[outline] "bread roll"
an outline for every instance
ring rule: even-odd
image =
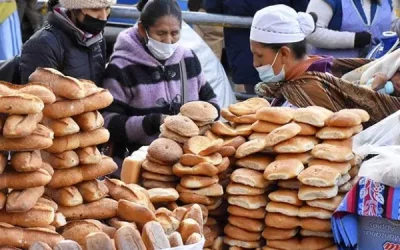
[[[15,213],[7,212],[4,210],[0,210],[0,221],[17,226],[24,227],[44,227],[49,226],[52,222],[54,218],[55,211],[51,207],[44,205],[36,204],[33,208],[23,213]]]
[[[251,169],[260,171],[264,171],[267,166],[273,161],[273,158],[269,156],[260,154],[256,154],[254,155],[248,156],[240,159],[236,161],[236,164],[237,166]]]
[[[239,184],[231,182],[232,183],[229,183],[226,189],[226,192],[231,195],[243,195],[247,196],[260,195],[265,193],[266,191],[266,189],[253,187],[247,185]]]
[[[5,192],[1,191],[0,192],[0,209],[4,209],[2,208],[6,205],[7,195]]]
[[[341,174],[345,174],[350,170],[351,166],[349,162],[337,163],[339,162],[332,162],[325,160],[317,159],[313,158],[315,159],[311,159],[308,165],[311,166],[317,165],[324,166],[332,168],[336,170]]]
[[[184,187],[180,185],[177,186],[176,189],[179,193],[189,193],[207,196],[211,197],[215,197],[222,196],[223,194],[223,187],[219,184],[217,183],[210,186],[204,188],[196,189],[189,189]]]
[[[248,249],[252,249],[257,248],[261,246],[261,242],[259,241],[243,241],[231,238],[232,237],[225,236],[224,239],[224,243],[230,246],[242,247]]]
[[[6,188],[15,189],[19,190],[44,186],[49,183],[52,177],[48,172],[43,169],[39,169],[38,171],[32,172],[16,173],[18,172],[6,172],[0,175],[0,189]]]
[[[282,125],[271,122],[259,120],[254,123],[253,123],[251,128],[254,132],[261,133],[269,133],[278,128]]]
[[[1,175],[4,171],[7,165],[8,161],[7,157],[8,157],[8,154],[7,156],[3,153],[0,153],[0,173]]]
[[[171,248],[182,246],[184,245],[183,242],[181,235],[180,236],[179,232],[174,232],[168,236],[168,238]]]
[[[162,124],[160,127],[160,133],[159,137],[162,138],[170,139],[178,143],[184,144],[185,143],[190,139],[190,137],[186,137],[172,131],[167,128],[165,124]],[[200,131],[199,129],[199,133],[200,135]]]
[[[86,245],[86,249],[97,250],[114,250],[114,247],[110,238],[108,235],[102,232],[94,232],[96,233],[91,233],[87,235],[85,239],[86,242],[85,247]]]
[[[272,213],[279,213],[288,216],[298,216],[299,208],[300,207],[296,206],[286,203],[281,203],[272,201],[267,204],[266,211]]]
[[[287,180],[298,176],[304,169],[304,165],[298,160],[282,160],[278,161],[275,161],[268,165],[264,172],[264,178],[271,181],[276,180]]]
[[[186,218],[188,219],[184,219],[180,224],[178,231],[181,234],[183,242],[186,242],[190,236],[194,233],[199,233],[199,235],[202,231],[202,230],[199,224],[194,220],[190,218]]]
[[[180,193],[179,200],[186,204],[195,203],[206,205],[210,205],[215,204],[215,203],[218,199],[219,198],[208,197],[208,196],[191,193]]]
[[[98,129],[86,132],[80,132],[79,135],[79,143],[80,141],[79,147],[82,148],[99,145],[108,142],[110,135],[109,131],[104,128],[100,128]]]
[[[52,188],[56,188],[65,187],[69,186],[74,185],[83,181],[93,180],[100,177],[113,173],[118,168],[115,162],[109,157],[103,156],[102,161],[98,164],[88,165],[84,165],[79,167],[75,167],[66,169],[56,170],[51,181],[48,185]]]
[[[52,250],[52,249],[48,244],[41,242],[36,242],[30,246],[29,249],[30,250]]]
[[[280,180],[278,183],[278,187],[286,189],[294,190],[298,190],[301,187],[302,183],[296,178],[292,179],[286,180]]]
[[[211,130],[212,132],[220,136],[237,136],[237,132],[232,126],[227,123],[224,123],[220,121],[217,121],[212,125]]]
[[[317,128],[311,125],[305,123],[301,123],[297,122],[297,124],[301,127],[301,131],[300,131],[299,135],[304,136],[312,136],[316,134],[318,130],[317,129]]]
[[[110,238],[114,238],[115,232],[116,232],[116,228],[109,226],[97,220],[88,219],[84,221],[86,221],[90,222],[96,225],[100,228],[101,228],[102,232],[109,236]]]
[[[235,157],[239,159],[247,156],[250,155],[261,152],[266,146],[266,141],[264,140],[256,139],[247,142],[243,144],[238,148],[236,152]]]
[[[333,233],[331,232],[322,232],[307,230],[303,229],[300,231],[300,235],[307,237],[308,236],[315,237],[332,238],[333,238]]]
[[[274,202],[281,203],[285,203],[290,204],[296,206],[302,206],[303,202],[302,201],[298,199],[298,192],[295,190],[283,189],[281,189],[270,193],[268,196],[269,199]]]
[[[11,164],[14,169],[18,172],[33,172],[39,170],[42,166],[42,159],[40,153],[40,151],[33,151],[31,152],[22,152],[14,153],[11,159]]]
[[[39,124],[36,130],[30,135],[26,137],[20,138],[5,138],[0,135],[0,151],[32,151],[41,149],[45,149],[51,146],[53,142],[53,132],[43,125]]]
[[[314,218],[301,218],[301,228],[312,231],[329,232],[333,231],[332,230],[331,225],[331,220],[325,220]]]
[[[252,124],[257,121],[256,114],[248,114],[250,115],[246,115],[235,117],[233,121],[233,122],[237,124]]]
[[[309,206],[304,206],[299,209],[299,211],[298,216],[301,218],[310,218],[326,219],[330,219],[332,216],[332,212],[330,211],[319,208],[317,208]]]
[[[301,222],[299,218],[290,216],[287,216],[280,213],[267,213],[266,217],[265,218],[265,222],[266,226],[271,227],[282,229],[294,229],[300,226]]]
[[[86,221],[79,220],[75,221],[72,221],[67,224],[64,228],[62,234],[63,237],[68,240],[72,240],[76,242],[81,246],[84,247],[86,242],[86,236],[87,236],[92,233],[99,233],[101,232],[101,228],[100,228],[96,225],[93,223]]]
[[[100,152],[96,146],[91,146],[87,147],[78,149],[77,150],[76,152],[79,158],[79,163],[83,165],[86,164],[97,164],[101,161],[102,157],[101,153]]]
[[[190,138],[186,144],[184,146],[185,153],[191,153],[196,155],[205,156],[211,155],[219,151],[222,147],[224,142],[222,139],[216,140],[212,140],[207,137],[203,136],[196,136],[191,138]]]
[[[327,187],[314,187],[310,186],[302,185],[299,190],[298,196],[300,200],[306,201],[320,199],[329,199],[335,197],[338,193],[338,188],[337,186]]]
[[[80,129],[78,125],[72,118],[68,117],[60,119],[52,119],[45,117],[43,120],[44,125],[45,125],[51,129],[56,137],[60,137],[74,134],[79,133]]]
[[[221,109],[220,113],[221,117],[230,122],[235,122],[235,118],[236,119],[239,117],[235,115],[227,108],[222,108],[224,109]]]
[[[67,223],[65,216],[61,213],[60,212],[56,212],[55,215],[54,219],[51,225],[55,227],[57,229],[58,229],[66,225]]]
[[[218,153],[216,153],[209,156],[204,157],[195,155],[193,154],[183,154],[180,158],[180,163],[185,166],[193,166],[198,165],[198,164],[207,162],[213,165],[218,165],[222,163],[222,156]]]
[[[305,152],[307,153],[288,153],[278,154],[275,159],[276,160],[289,160],[293,159],[300,160],[304,165],[308,165],[311,160],[313,159],[311,153],[309,152]]]
[[[33,208],[37,202],[39,198],[43,195],[44,191],[44,187],[42,186],[43,187],[38,187],[34,188],[26,189],[22,191],[18,191],[14,190],[10,193],[8,194],[6,208],[7,212],[22,213],[26,212]]]
[[[148,153],[151,157],[159,160],[168,164],[175,164],[179,159],[182,156],[183,152],[180,146],[175,142],[171,140],[163,138],[160,138],[156,140],[149,146],[148,151]]]
[[[178,178],[176,176],[172,175],[163,175],[150,172],[146,171],[142,171],[142,173],[141,175],[143,179],[155,180],[157,181],[166,182],[170,182],[178,180]]]
[[[58,137],[54,138],[52,146],[46,149],[47,152],[54,154],[58,154],[67,151],[73,150],[79,148],[80,143],[78,134],[72,134],[74,135],[69,135],[61,137]]]
[[[244,217],[230,215],[228,218],[228,222],[232,225],[248,231],[255,232],[262,232],[262,231],[264,228],[264,222],[259,220],[252,219]]]
[[[142,168],[147,171],[163,175],[174,175],[173,170],[171,167],[172,166],[167,166],[152,162],[148,160],[145,160],[142,165]]]
[[[234,226],[230,224],[227,224],[224,229],[224,233],[229,237],[239,239],[237,240],[250,241],[256,241],[260,240],[261,236],[261,234],[259,233],[251,232]]]
[[[312,107],[309,107],[305,108],[301,108],[297,109],[294,113],[293,119],[295,122],[308,124],[317,127],[322,127],[325,125],[325,121],[332,113],[333,112],[327,113],[329,112],[321,112],[320,108]]]
[[[133,229],[137,229],[137,227],[135,223],[131,222],[129,222],[123,221],[117,218],[113,218],[109,220],[108,219],[107,224],[114,228],[118,230],[119,229],[124,226],[129,226],[135,228]]]
[[[52,189],[48,187],[46,189],[45,194],[60,205],[62,206],[71,207],[77,206],[83,204],[83,199],[77,188],[73,186],[69,186],[71,187],[67,187],[56,189]]]
[[[267,201],[265,196],[264,195],[252,196],[242,196],[238,195],[240,196],[229,196],[228,198],[228,202],[229,204],[238,206],[243,208],[252,210],[253,209],[257,209],[261,207],[265,207],[267,205]]]
[[[351,147],[346,147],[345,142],[341,143],[334,143],[331,141],[329,142],[325,142],[321,144],[315,146],[313,150],[312,151],[312,155],[316,158],[317,158],[334,162],[345,162],[349,161],[354,158],[354,155],[352,151]]]
[[[353,127],[361,124],[362,120],[360,116],[352,112],[346,111],[340,111],[330,116],[325,122],[327,126],[334,127]]]
[[[237,125],[235,129],[236,130],[236,134],[239,136],[248,136],[252,134],[252,127],[251,129],[252,125],[250,124],[243,124],[241,125]]]
[[[224,157],[231,157],[235,155],[236,151],[236,149],[234,147],[230,146],[223,146],[219,152],[217,153],[219,153]]]
[[[286,240],[294,237],[299,232],[298,228],[288,229],[282,229],[271,227],[265,227],[264,232],[263,230],[262,236],[267,240]]]
[[[119,200],[118,205],[118,216],[124,220],[131,222],[135,222],[139,227],[143,227],[147,222],[154,220],[156,220],[155,214],[147,207],[140,204],[139,204],[125,200]]]
[[[54,247],[59,242],[63,240],[63,237],[57,233],[48,230],[32,229],[27,229],[16,227],[9,225],[8,226],[4,225],[0,225],[0,245],[13,247],[27,249],[36,242],[39,241],[49,245],[50,247]]]
[[[130,226],[124,226],[120,228],[116,232],[115,236],[115,240],[116,250],[134,249],[137,250],[146,250],[146,246],[145,246],[140,234],[138,231]]]
[[[102,115],[97,111],[91,111],[93,112],[88,112],[78,115],[73,118],[76,123],[77,123],[82,131],[91,131],[97,129],[98,129],[104,126],[104,119]]]
[[[49,163],[54,169],[58,169],[71,168],[79,165],[79,158],[75,151],[66,151],[62,153],[56,154],[51,154],[44,151],[41,151],[41,153],[43,160]]]
[[[218,112],[216,108],[211,104],[207,102],[199,101],[194,101],[184,104],[180,109],[180,113],[184,116],[185,116],[195,121],[202,122],[214,121],[218,116]]]
[[[332,238],[311,237],[303,237],[301,241],[301,247],[302,249],[306,248],[311,250],[315,250],[324,249],[327,247],[329,247],[335,244],[335,243]]]
[[[111,218],[115,217],[117,215],[118,203],[114,200],[106,198],[102,198],[104,199],[90,203],[80,205],[73,207],[69,207],[59,206],[59,212],[63,213],[67,219],[73,220],[82,219],[95,219],[99,220]]]
[[[335,211],[340,204],[343,198],[344,197],[338,196],[336,196],[330,199],[322,199],[307,201],[307,205],[312,207],[324,209],[330,211]]]
[[[235,104],[231,104],[229,107],[229,111],[238,116],[245,115],[254,114],[260,109],[266,107],[270,107],[270,105],[268,101],[262,98],[254,97],[256,98],[251,98],[246,100],[242,102],[239,102]]]
[[[274,152],[279,153],[304,153],[309,151],[313,149],[315,145],[319,144],[318,143],[318,140],[314,137],[310,136],[297,136],[285,141],[278,144],[273,147]]]
[[[55,246],[54,250],[82,250],[81,246],[77,243],[75,241],[69,240],[64,240],[60,242]]]
[[[194,189],[207,187],[212,185],[218,183],[219,180],[217,176],[212,177],[198,176],[184,176],[183,178],[182,176],[180,183],[183,187],[188,188],[192,188]]]
[[[61,99],[49,105],[46,105],[44,109],[43,110],[43,114],[47,117],[53,119],[60,119],[75,116],[81,114],[85,112],[85,108],[84,103],[80,100],[71,100]]]
[[[93,181],[89,181],[83,182],[78,184],[77,187],[85,202],[93,202],[101,199],[107,196],[109,191],[107,187],[103,182],[96,180],[91,180]]]
[[[40,197],[37,202],[37,205],[41,205],[50,207],[55,211],[59,210],[58,209],[58,206],[54,201],[47,197]]]
[[[173,181],[171,182],[158,181],[154,180],[146,179],[142,179],[142,184],[146,189],[157,188],[175,188],[177,184],[177,183]]]
[[[239,168],[233,172],[231,176],[231,180],[236,183],[247,185],[252,187],[261,188],[266,188],[268,185],[268,181],[265,180],[262,173],[259,172],[251,169],[241,168]]]
[[[164,123],[167,128],[173,132],[185,137],[191,137],[198,136],[199,134],[199,130],[197,125],[191,120],[188,117],[176,115],[177,116],[170,116],[165,119]]]
[[[3,127],[3,136],[6,138],[20,138],[28,136],[32,134],[37,127],[39,123],[42,119],[43,115],[42,113],[36,113],[38,114],[22,115],[9,115]]]
[[[294,238],[282,240],[271,240],[267,241],[267,245],[270,247],[274,248],[291,249],[301,249],[303,248],[299,248],[300,243],[300,239],[295,237]],[[308,247],[304,249],[310,249]]]
[[[264,219],[266,212],[264,208],[262,207],[261,207],[257,209],[248,209],[233,205],[229,205],[231,206],[228,206],[227,210],[231,215],[240,216],[252,219]]]
[[[102,90],[98,92],[83,99],[82,98],[82,102],[84,106],[84,112],[89,112],[103,109],[109,106],[113,101],[113,97],[110,92],[106,89],[100,89]]]
[[[178,175],[176,176],[182,177],[188,175],[200,175],[209,176],[211,177],[217,175],[219,171],[217,167],[208,162],[204,162],[196,165],[192,167],[182,165],[181,163],[178,163],[173,166],[172,170],[173,174]],[[164,175],[165,174],[167,170],[167,168],[171,169],[170,167],[165,167],[165,171],[164,172],[162,168],[160,168],[160,174],[162,170]],[[147,164],[143,164],[143,168],[147,170],[148,170],[149,165]]]
[[[36,83],[30,82],[29,84],[21,85],[16,85],[14,84],[1,81],[0,90],[0,95],[5,95],[21,93],[22,94],[27,94],[31,95],[36,96],[42,100],[44,104],[48,104],[53,103],[56,99],[56,98],[53,92],[48,88],[44,85],[40,83]]]
[[[256,132],[252,134],[247,138],[251,141],[252,140],[260,139],[261,140],[265,140],[267,138],[268,134],[269,133],[260,133]]]
[[[179,193],[174,189],[169,189],[156,188],[148,190],[149,196],[150,194],[150,199],[152,203],[158,203],[169,202],[178,200],[179,196]]]
[[[341,176],[339,172],[332,168],[331,168],[324,166],[318,165],[314,165],[309,167],[300,173],[298,177],[299,181],[306,185],[318,187],[328,187],[333,186],[338,184],[338,181],[340,177]]]
[[[190,245],[195,244],[201,241],[202,240],[202,236],[198,233],[193,233],[187,240],[185,243],[186,245]]]
[[[4,113],[12,115],[19,115],[36,114],[40,113],[43,109],[44,105],[43,101],[39,98],[35,96],[28,94],[11,94],[7,95],[0,95],[0,113]]]
[[[266,107],[259,109],[256,114],[256,119],[263,121],[272,122],[274,123],[283,125],[289,123],[293,118],[293,109],[284,107]]]
[[[152,222],[147,222],[142,231],[142,238],[147,250],[152,250],[170,248],[170,244],[167,237],[164,233],[163,229],[159,223],[154,221],[150,221]]]
[[[282,126],[274,130],[269,133],[265,140],[265,146],[274,146],[284,141],[292,138],[299,134],[301,130],[301,128],[298,124],[294,123],[290,123]]]
[[[354,127],[345,128],[335,127],[325,127],[318,131],[319,132],[315,135],[319,138],[322,139],[347,139],[354,135]]]

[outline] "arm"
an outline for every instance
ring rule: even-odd
[[[318,18],[316,31],[312,34],[307,37],[308,42],[312,45],[318,48],[333,49],[343,49],[354,48],[355,33],[352,32],[336,31],[328,29],[329,24],[333,16],[334,12],[332,6],[328,4],[325,0],[311,0],[307,10],[307,12],[313,12],[317,14]]]
[[[42,34],[35,36],[26,42],[22,49],[20,65],[19,67],[20,71],[21,79],[21,83],[23,84],[27,83],[30,75],[35,71],[37,67],[44,67],[53,68],[59,70],[61,65],[60,65],[63,49],[57,38],[50,32],[42,31]]]
[[[132,91],[128,88],[122,86],[129,86],[129,84],[123,82],[128,79],[124,74],[124,72],[114,64],[110,63],[106,70],[105,78],[103,82],[103,87],[109,90],[113,96],[114,100],[111,106],[107,108],[103,114],[106,128],[110,131],[110,138],[112,142],[134,143],[138,143],[142,145],[146,145],[150,143],[159,132],[159,128],[161,124],[161,114],[150,114],[143,116],[129,115],[133,112],[129,112],[131,108],[128,103],[133,98]]]
[[[307,9],[308,3],[309,5],[309,0],[292,0],[291,3],[291,7],[297,11],[298,12],[305,12]]]
[[[205,8],[207,13],[220,14],[224,13],[223,12],[223,0],[203,0],[204,8]]]

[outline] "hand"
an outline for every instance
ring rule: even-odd
[[[388,80],[389,80],[385,74],[379,72],[374,75],[374,78],[372,82],[371,87],[374,90],[378,90],[384,87]]]
[[[355,33],[355,37],[354,46],[356,48],[363,48],[367,46],[371,43],[372,35],[368,32],[362,31],[364,32],[359,32]]]

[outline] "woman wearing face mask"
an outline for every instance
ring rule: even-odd
[[[122,159],[127,150],[132,151],[143,145],[148,145],[159,136],[159,129],[165,115],[171,115],[178,114],[180,107],[184,101],[181,94],[182,86],[180,70],[180,64],[184,63],[186,67],[187,93],[187,101],[195,101],[199,100],[209,102],[218,108],[216,96],[213,90],[206,81],[201,68],[199,60],[193,52],[184,48],[179,43],[182,20],[181,10],[175,0],[141,0],[137,6],[141,13],[138,25],[124,31],[118,36],[110,62],[106,70],[104,81],[104,86],[114,95],[114,101],[104,114],[106,126],[109,130],[115,147],[113,151],[115,161]]]
[[[311,14],[297,13],[289,7],[280,5],[265,8],[257,12],[253,20],[250,37],[251,43],[251,49],[254,56],[254,65],[257,69],[263,82],[256,85],[256,93],[261,96],[275,98],[273,105],[278,106],[284,104],[288,106],[293,105],[297,107],[320,106],[333,111],[349,108],[358,108],[366,110],[371,116],[370,125],[377,122],[400,109],[400,99],[387,95],[381,95],[374,91],[338,78],[329,73],[334,69],[336,73],[343,65],[343,60],[334,60],[330,57],[307,56],[305,38],[315,30],[315,21]],[[350,59],[348,65],[355,64]]]
[[[22,83],[27,83],[30,75],[35,71],[37,67],[47,67],[56,69],[69,76],[81,79],[91,80],[97,84],[101,84],[106,62],[106,48],[102,33],[110,13],[110,6],[115,3],[115,0],[60,0],[61,8],[57,7],[48,15],[48,23],[28,40],[23,47],[21,56],[20,71]]]

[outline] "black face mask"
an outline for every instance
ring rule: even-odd
[[[96,35],[102,32],[106,26],[107,20],[102,20],[95,18],[91,17],[90,15],[84,14],[84,18],[82,22],[81,22],[78,20],[76,20],[76,26],[80,29],[85,32],[87,32],[93,35]]]

